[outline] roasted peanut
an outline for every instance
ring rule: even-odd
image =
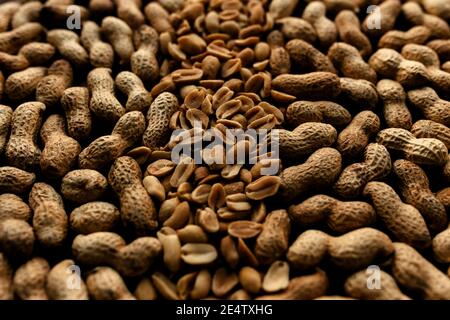
[[[164,92],[157,96],[151,105],[147,115],[148,126],[143,136],[143,144],[150,148],[160,147],[165,144],[169,137],[168,136],[169,132],[168,127],[169,122],[172,115],[179,107],[178,101],[175,95],[168,92]]]
[[[49,44],[45,43],[37,42],[32,42],[23,46],[19,51],[17,55],[14,55],[3,52],[0,52],[0,65],[4,70],[11,71],[19,71],[27,68],[31,66],[37,66],[45,64],[54,56],[55,50],[53,46]]]
[[[22,100],[32,95],[35,91],[40,81],[46,76],[47,72],[47,68],[43,67],[30,67],[21,71],[10,74],[5,83],[5,92],[8,97],[13,100]]]
[[[128,99],[125,108],[127,112],[132,111],[137,111],[146,112],[150,106],[151,102],[152,102],[150,93],[146,90],[143,83],[139,77],[135,74],[127,71],[123,71],[118,74],[115,81],[117,87],[120,91],[128,96]]]
[[[40,12],[44,5],[39,1],[29,1],[29,2],[22,4],[14,14],[11,21],[11,26],[13,30],[27,23],[32,22],[38,22],[40,17]]]
[[[94,170],[88,169],[80,169],[68,172],[63,178],[61,182],[61,192],[64,198],[73,202],[80,204],[97,200],[101,198],[105,192],[108,186],[107,179],[100,173]]]
[[[14,111],[11,124],[11,134],[5,150],[6,159],[9,164],[25,170],[30,170],[36,167],[39,163],[41,152],[37,144],[37,136],[40,129],[42,119],[45,108],[45,104],[38,102],[29,102],[20,105]]]
[[[44,259],[39,257],[35,257],[20,266],[15,272],[13,280],[14,292],[21,300],[48,300],[48,296],[46,290],[46,283],[48,274],[50,270],[48,262]]]
[[[364,152],[364,162],[351,164],[343,170],[334,186],[334,190],[342,197],[347,198],[353,198],[359,196],[368,182],[386,177],[391,172],[391,160],[390,155],[386,148],[383,145],[375,143],[371,143],[366,148]]]
[[[447,217],[444,206],[442,204],[434,195],[430,190],[428,178],[424,171],[417,165],[406,160],[396,160],[393,165],[393,171],[397,178],[400,191],[405,202],[410,204],[419,210],[427,223],[429,229],[433,232],[438,232],[443,230],[447,224]]]
[[[420,120],[415,122],[411,128],[411,133],[417,138],[433,138],[437,139],[441,141],[450,149],[450,128],[440,123],[435,122],[430,120]]]
[[[0,194],[0,202],[3,204],[0,208],[0,220],[9,219],[17,219],[21,220],[28,221],[31,216],[31,211],[28,205],[19,197],[13,194],[8,193]]]
[[[73,73],[72,68],[69,63],[65,60],[57,60],[48,68],[47,75],[40,80],[36,88],[36,100],[41,102],[48,106],[54,106],[59,103],[63,94],[64,90],[72,84],[73,77]]]
[[[139,166],[136,161],[128,157],[119,157],[113,164],[109,173],[108,179],[112,188],[120,198],[121,208],[120,207],[122,221],[126,227],[138,234],[144,234],[151,230],[155,229],[158,225],[155,208],[152,200],[147,193],[141,182],[142,175]]]
[[[74,139],[66,135],[65,130],[65,121],[64,117],[57,114],[54,114],[49,116],[42,126],[40,133],[41,139],[45,145],[40,157],[40,166],[42,171],[52,177],[63,177],[76,163],[78,155],[81,151],[81,148],[78,142]]]
[[[282,180],[280,188],[280,195],[287,200],[292,200],[300,196],[308,190],[322,188],[332,185],[340,173],[341,172],[342,158],[339,152],[332,148],[323,148],[314,152],[306,161],[306,162],[297,166],[293,166],[283,170],[280,176]]]
[[[21,193],[25,192],[30,189],[36,179],[36,175],[33,173],[27,172],[18,168],[8,166],[0,167],[0,192]]]
[[[379,36],[393,29],[397,18],[400,13],[402,9],[401,1],[397,0],[389,0],[381,2],[377,7],[377,10],[373,10],[366,18],[362,23],[362,30],[368,35],[374,37]]]
[[[44,246],[50,248],[60,247],[64,242],[66,238],[68,230],[68,219],[64,208],[63,199],[49,184],[39,182],[34,184],[29,195],[29,204],[33,212],[33,226],[38,242]]]
[[[337,268],[345,270],[357,270],[368,266],[377,261],[383,261],[389,258],[393,254],[394,250],[393,244],[387,235],[378,230],[370,228],[361,228],[349,232],[337,237],[333,237],[319,230],[309,230],[302,233],[289,248],[287,258],[291,266],[298,269],[303,270],[315,267],[324,259],[328,256],[330,260]]]
[[[111,69],[103,68],[96,68],[89,73],[87,78],[88,86],[91,96],[89,108],[96,116],[105,121],[116,123],[120,117],[124,115],[125,110],[117,99],[114,94],[114,81],[111,76],[112,72]]]
[[[434,1],[430,0],[420,0],[420,2],[428,13],[438,16],[447,21],[450,17],[450,5],[444,0],[438,0]]]
[[[13,279],[13,270],[11,266],[4,253],[0,253],[0,299],[3,300],[11,300],[14,298],[13,283],[12,285]]]
[[[331,125],[314,122],[308,122],[300,125],[291,132],[286,130],[281,129],[276,131],[279,136],[279,145],[280,157],[285,158],[296,159],[302,156],[310,155],[311,154],[318,149],[331,146],[336,140],[337,136],[337,132]]]
[[[120,219],[120,212],[114,205],[104,202],[94,201],[96,202],[89,202],[73,210],[70,216],[70,225],[71,229],[80,234],[88,234],[103,231],[110,231],[117,225]]]
[[[20,7],[20,4],[16,2],[7,2],[0,5],[0,32],[4,32],[7,31],[14,15]]]
[[[11,124],[12,123],[13,111],[9,106],[3,105],[0,104],[0,154],[2,154],[5,147],[7,143],[9,136]]]
[[[378,96],[375,85],[369,81],[362,79],[355,79],[351,78],[341,77],[339,82],[341,90],[338,98],[342,104],[347,105],[347,104],[360,107],[358,109],[375,109],[378,101]]]
[[[337,141],[337,148],[343,156],[349,157],[353,157],[361,153],[367,145],[370,138],[379,131],[380,125],[380,121],[377,115],[370,111],[363,111],[356,115],[351,122],[339,135]]]
[[[344,233],[357,229],[369,226],[375,222],[376,218],[375,210],[367,203],[359,201],[340,201],[327,195],[316,195],[306,200],[299,204],[289,208],[289,215],[293,221],[304,227],[309,227],[325,221],[329,228],[335,232]]]
[[[142,79],[144,83],[156,81],[159,74],[159,64],[155,54],[158,52],[158,34],[151,26],[143,25],[134,33],[134,44],[137,49],[132,55],[130,63],[132,72]]]
[[[140,139],[145,129],[145,119],[142,113],[138,111],[133,111],[123,115],[116,124],[110,135],[100,137],[95,140],[79,154],[79,167],[85,169],[100,169],[111,163],[115,159],[120,156],[137,141]]]
[[[415,25],[422,25],[428,27],[431,33],[431,37],[445,39],[450,37],[450,29],[446,21],[441,18],[437,16],[425,13],[421,7],[420,4],[412,1],[403,4],[401,8],[403,14],[408,21],[409,22]]]
[[[290,41],[286,45],[286,49],[289,54],[289,56],[296,68],[297,67],[303,71],[321,71],[326,72],[337,73],[332,63],[329,58],[311,45],[307,42],[299,39],[295,39]],[[280,72],[275,75],[281,74]]]
[[[73,255],[76,261],[84,265],[91,266],[110,266],[121,273],[124,276],[131,277],[140,275],[146,272],[161,252],[161,245],[158,239],[151,237],[145,237],[137,238],[132,242],[127,245],[125,241],[119,235],[109,232],[98,232],[87,235],[80,235],[76,236],[72,244],[72,249]]]
[[[426,119],[434,121],[449,126],[450,124],[450,102],[439,98],[437,94],[432,88],[428,87],[424,87],[419,89],[408,91],[408,98],[411,103],[422,112]]]
[[[392,80],[386,79],[382,79],[377,84],[377,91],[383,103],[383,115],[388,127],[393,128],[400,128],[408,130],[411,128],[412,123],[412,119],[411,114],[408,108],[405,103],[406,98],[406,94],[402,86],[397,82]]]
[[[437,192],[436,197],[444,206],[448,211],[450,208],[450,187],[447,187]]]
[[[312,72],[303,75],[287,74],[280,75],[272,80],[272,86],[277,90],[294,96],[300,99],[322,100],[328,98],[332,98],[336,96],[340,93],[340,87],[339,78],[335,74],[327,72]]]
[[[311,1],[305,8],[303,12],[302,18],[311,24],[314,28],[316,32],[318,40],[322,48],[327,48],[336,41],[337,37],[337,29],[333,21],[329,20],[326,16],[327,7],[325,3],[318,1]]]
[[[87,50],[89,53],[89,58],[90,62],[94,67],[99,68],[101,67],[106,68],[111,68],[113,64],[114,58],[114,52],[110,44],[102,41],[101,36],[100,28],[95,22],[91,21],[84,22],[80,37],[80,40],[82,44]]]
[[[53,267],[48,274],[46,284],[46,291],[50,299],[55,300],[88,300],[88,293],[85,282],[77,272],[78,269],[73,260],[66,259],[60,262]]]
[[[375,208],[377,215],[391,233],[398,239],[415,247],[422,248],[429,246],[431,239],[429,231],[425,222],[418,209],[409,204],[403,203],[395,191],[388,185],[382,182],[369,182],[364,189],[363,194],[371,199]]]
[[[405,32],[401,31],[395,30],[390,31],[384,34],[379,41],[378,46],[381,48],[388,48],[393,49],[399,51],[404,46],[408,44],[422,44],[426,42],[430,37],[431,33],[430,29],[425,26],[417,26],[412,28]]]
[[[169,14],[166,9],[163,8],[159,2],[150,2],[145,6],[144,11],[145,14],[152,27],[160,34],[166,31],[170,31],[173,29],[170,23],[169,18]]]
[[[329,101],[296,101],[288,106],[286,113],[286,120],[290,125],[295,126],[308,122],[320,122],[329,124],[333,126],[340,127],[347,124],[351,121],[351,115],[344,107],[336,103]]]
[[[129,64],[131,56],[133,55],[134,49],[132,38],[132,29],[122,20],[116,17],[108,16],[102,20],[101,29],[102,32],[106,37],[114,49],[115,53],[119,56],[121,64],[125,65]]]
[[[63,57],[76,66],[82,67],[88,64],[89,60],[89,56],[83,46],[81,46],[79,36],[74,32],[69,30],[59,29],[55,29],[47,33],[47,41],[58,49],[58,50]]]
[[[351,45],[358,49],[362,57],[367,57],[372,51],[372,47],[370,42],[366,35],[361,32],[360,23],[358,18],[355,13],[349,10],[341,10],[337,15],[335,19],[335,23],[339,34],[339,36],[342,41]]]
[[[379,131],[376,139],[377,143],[384,145],[387,149],[400,153],[404,158],[417,164],[441,166],[447,161],[448,155],[447,148],[444,143],[439,140],[432,138],[417,138],[410,132],[404,129],[396,128],[390,128]]]
[[[371,289],[373,288],[368,287],[368,278],[371,274],[366,271],[360,271],[350,276],[345,282],[344,287],[347,294],[352,297],[356,299],[367,300],[410,300],[410,298],[401,292],[394,279],[387,273],[381,270],[380,271],[379,288]]]
[[[345,77],[357,79],[361,79],[369,81],[375,84],[377,75],[375,71],[365,62],[356,48],[346,43],[340,42],[336,42],[328,49],[328,58],[333,64],[343,75]]]
[[[7,32],[0,33],[0,51],[8,53],[13,54],[17,53],[22,46],[28,43],[39,40],[40,37],[44,30],[41,24],[33,22],[31,23],[27,23],[19,27]]]
[[[14,261],[15,260],[25,260],[30,257],[33,251],[35,239],[33,229],[26,221],[17,219],[7,219],[3,220],[0,220],[0,250],[5,253],[7,257]]]
[[[84,87],[72,87],[65,90],[64,91],[61,98],[61,105],[65,113],[68,135],[78,141],[86,140],[91,132],[92,122],[89,106],[89,90]]]
[[[425,299],[435,300],[438,299],[450,299],[450,280],[448,276],[443,273],[422,256],[412,247],[404,243],[394,243],[395,251],[392,268],[393,275],[396,280],[401,286],[419,294]]]
[[[117,13],[118,17],[127,23],[131,28],[135,29],[144,23],[145,18],[140,8],[142,4],[141,5],[141,0],[134,0],[130,1],[122,0],[114,0],[117,8]]]
[[[135,300],[135,298],[129,291],[125,283],[120,275],[113,269],[109,267],[98,267],[90,271],[86,279],[86,283],[87,289],[91,298],[95,300]]]

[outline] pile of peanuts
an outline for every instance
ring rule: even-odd
[[[67,0],[29,1],[6,1],[0,7],[0,299],[140,299],[450,299],[450,14],[449,0],[92,0],[79,1]],[[252,153],[250,138],[237,142],[226,137],[229,129],[264,130],[279,137],[279,156],[257,144],[258,155]],[[181,145],[195,144],[197,133],[214,132],[229,148],[218,147],[202,150],[200,162],[186,156],[175,162],[171,154]],[[245,164],[221,161],[242,152],[247,156]],[[264,175],[264,169],[279,168],[275,174]],[[182,136],[171,134],[183,128]]]

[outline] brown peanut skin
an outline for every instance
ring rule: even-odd
[[[46,290],[48,297],[52,300],[88,300],[89,297],[85,282],[82,280],[81,276],[71,272],[73,267],[76,266],[74,261],[68,259],[60,262],[51,269],[47,277]],[[67,284],[73,284],[74,288],[69,288]]]
[[[88,54],[84,48],[80,43],[79,36],[74,32],[69,30],[61,29],[54,29],[49,31],[47,35],[47,41],[51,44],[56,47],[62,56],[75,66],[81,67],[86,66],[89,62],[89,58]]]
[[[437,39],[431,41],[427,43],[427,46],[437,53],[441,61],[446,61],[450,60],[450,49],[449,45],[450,43],[450,39]]]
[[[415,122],[411,128],[411,133],[417,138],[433,138],[437,139],[441,141],[445,144],[448,149],[450,149],[450,128],[442,124],[429,120],[420,120]]]
[[[63,116],[56,114],[54,114],[49,116],[42,126],[40,134],[41,135],[41,139],[45,145],[40,158],[40,166],[42,171],[50,177],[62,177],[74,167],[77,161],[78,154],[81,152],[81,148],[78,142],[74,139],[66,135],[65,130],[65,120]]]
[[[372,47],[370,42],[366,35],[361,32],[360,27],[360,23],[358,18],[355,13],[349,10],[343,10],[338,13],[335,19],[335,23],[339,34],[340,39],[344,42],[353,46],[358,49],[362,57],[367,57],[372,51]]]
[[[98,170],[108,165],[124,153],[129,148],[140,139],[145,129],[145,119],[143,114],[138,111],[132,111],[123,115],[116,124],[111,134],[107,136],[103,136],[95,140],[79,154],[79,167],[83,169],[93,169]]]
[[[258,300],[309,300],[317,298],[324,295],[328,288],[328,280],[327,276],[325,272],[317,268],[316,272],[310,275],[305,275],[293,278],[290,280],[288,288],[280,293],[269,295],[261,296],[256,299]]]
[[[332,230],[339,233],[346,233],[353,230],[369,226],[375,222],[376,218],[375,210],[367,203],[359,201],[341,201],[326,195],[319,194],[307,199],[298,205],[289,206],[289,215],[294,222],[303,227],[310,227],[325,221],[328,227]]]
[[[5,153],[7,162],[11,165],[27,171],[31,171],[38,166],[41,152],[37,144],[37,136],[40,129],[42,119],[45,108],[45,104],[38,102],[27,102],[17,107],[14,112],[11,124],[11,132],[9,140],[6,146]]]
[[[13,300],[14,296],[12,281],[13,279],[13,270],[11,266],[4,253],[0,253],[0,299],[3,300]]]
[[[40,257],[36,257],[31,259],[19,267],[16,271],[13,279],[14,293],[22,300],[49,300],[46,290],[46,281],[50,268],[48,262],[44,259]]]
[[[382,261],[387,259],[394,251],[393,244],[387,235],[380,231],[372,228],[361,228],[349,232],[338,237],[333,237],[321,231],[311,229],[304,232],[290,245],[287,255],[287,258],[291,266],[300,270],[304,270],[312,268],[316,266],[328,256],[333,265],[342,270],[356,270],[364,268],[376,261]]]
[[[65,60],[61,59],[54,62],[49,68],[46,76],[42,79],[39,82],[36,89],[36,100],[41,102],[48,106],[54,106],[60,103],[61,98],[63,94],[64,90],[72,84],[73,76],[73,72],[70,63]]]
[[[371,143],[366,148],[364,154],[364,161],[360,163],[354,163],[345,168],[342,172],[335,184],[334,187],[335,192],[340,196],[344,198],[354,198],[359,196],[368,182],[386,177],[391,172],[391,161],[390,154],[384,146],[376,143]]]
[[[283,74],[278,76],[272,80],[272,85],[274,89],[294,96],[300,99],[322,100],[335,97],[340,93],[340,88],[339,77],[335,74],[327,72],[313,72],[302,75],[292,74]]]
[[[12,261],[20,260],[25,260],[31,256],[34,247],[35,237],[32,227],[26,221],[17,219],[8,219],[4,220],[0,220],[0,250],[6,254]]]
[[[426,119],[441,123],[447,126],[450,126],[450,102],[439,98],[438,94],[430,87],[424,87],[422,88],[408,91],[407,95],[409,101],[412,105],[420,110]]]
[[[34,182],[36,178],[34,173],[27,172],[18,168],[9,166],[0,167],[0,192],[5,193],[3,192],[15,193],[19,194],[25,192],[30,189]]]
[[[294,10],[298,3],[298,0],[272,0],[269,6],[269,12],[273,17],[275,19],[291,16]]]
[[[102,34],[103,34],[114,49],[115,53],[119,56],[120,60],[120,64],[125,65],[129,64],[131,56],[133,55],[134,49],[132,38],[132,29],[122,20],[116,17],[108,16],[102,20],[101,29]]]
[[[46,64],[53,56],[55,52],[54,47],[50,44],[38,42],[31,42],[31,43],[24,45],[19,51],[17,55],[14,55],[3,52],[0,52],[0,66],[5,70],[13,72],[22,70],[27,68],[31,66],[38,66]]]
[[[418,165],[406,160],[398,160],[393,163],[393,172],[396,176],[401,194],[405,202],[410,204],[419,210],[427,223],[430,230],[435,233],[441,231],[447,227],[447,217],[445,209],[443,205],[435,196],[430,189],[428,178],[426,174]]]
[[[30,67],[26,69],[12,74],[6,79],[5,86],[5,92],[8,97],[13,100],[22,100],[32,95],[35,91],[40,81],[46,76],[47,72],[47,68],[43,67]]]
[[[21,220],[28,221],[31,216],[31,210],[27,204],[19,197],[13,194],[9,193],[0,194],[0,204],[1,202],[0,211],[0,220],[9,219],[17,219]]]
[[[430,78],[427,68],[422,63],[415,61],[405,59],[396,50],[385,48],[381,48],[372,55],[369,60],[369,65],[376,71],[379,76],[395,80],[405,87],[419,87],[429,82]]]
[[[386,79],[382,79],[377,84],[377,91],[381,100],[383,104],[383,112],[384,118],[388,127],[393,128],[400,128],[408,130],[411,128],[412,122],[412,117],[410,112],[405,102],[406,100],[406,94],[402,86],[397,82],[392,80]]]
[[[135,74],[127,71],[123,71],[118,74],[115,81],[117,88],[123,93],[128,96],[125,108],[127,112],[132,111],[136,111],[147,112],[147,111],[151,104],[152,100],[150,93],[146,90],[143,83],[139,77]]]
[[[378,43],[378,47],[383,48],[388,48],[400,51],[402,47],[408,44],[422,44],[426,42],[429,38],[431,34],[430,29],[424,26],[417,26],[412,28],[405,32],[397,30],[393,30],[388,32],[381,37]]]
[[[9,137],[10,130],[12,119],[13,114],[13,110],[8,106],[0,104],[0,155],[2,154]]]
[[[389,231],[399,240],[418,248],[424,248],[430,246],[431,238],[429,231],[425,222],[419,211],[411,205],[403,203],[400,198],[390,186],[382,182],[369,182],[364,189],[363,195],[370,198],[377,212],[377,216],[384,224]]]
[[[355,116],[350,123],[339,135],[337,141],[337,148],[344,157],[354,157],[361,153],[367,145],[372,136],[380,130],[380,121],[377,115],[371,111],[362,111]]]
[[[61,182],[61,192],[64,198],[75,203],[80,204],[97,200],[101,198],[106,191],[108,186],[107,179],[102,174],[97,171],[89,169],[78,169],[69,172],[64,176]]]
[[[437,192],[436,197],[444,206],[447,210],[448,212],[450,209],[450,187],[447,187]]]
[[[326,72],[337,73],[332,63],[329,58],[318,50],[313,46],[307,42],[299,39],[293,39],[286,44],[286,49],[293,64],[302,70],[313,72],[314,71],[321,71]],[[275,75],[281,74],[280,72]]]
[[[90,297],[95,300],[135,300],[134,296],[130,293],[125,283],[120,275],[114,269],[107,267],[98,267],[89,272],[87,277],[86,282],[87,287]]]
[[[90,135],[92,127],[92,119],[89,107],[89,90],[84,87],[72,87],[64,90],[61,99],[61,105],[64,111],[67,124],[67,129],[68,135],[78,141],[86,140]]]
[[[29,196],[29,204],[34,213],[33,218],[33,226],[38,242],[44,246],[50,248],[60,247],[64,242],[66,238],[68,229],[68,218],[65,211],[63,201],[60,195],[49,185],[39,182],[34,184]]]
[[[432,138],[415,138],[413,134],[406,130],[398,128],[390,128],[379,131],[376,139],[377,143],[384,145],[389,150],[399,152],[405,159],[420,165],[425,165],[440,166],[444,165],[448,158],[448,152],[444,143],[439,140]]]
[[[437,16],[431,15],[424,12],[419,3],[414,2],[410,1],[412,2],[407,2],[402,5],[402,12],[405,17],[407,21],[415,25],[423,25],[429,28],[432,37],[435,38],[448,39],[450,36],[450,28],[446,22],[446,21]]]
[[[98,232],[87,235],[79,235],[75,237],[72,246],[72,251],[76,261],[87,266],[111,266],[121,274],[126,277],[132,277],[141,275],[146,272],[154,261],[160,254],[162,250],[161,244],[157,238],[151,237],[141,237],[126,245],[125,241],[117,234],[109,232]]]
[[[270,264],[283,255],[284,255],[288,248],[288,244],[291,225],[290,224],[290,220],[286,210],[275,210],[268,214],[265,220],[262,231],[257,238],[254,250],[254,252],[259,262],[263,264]]]
[[[122,221],[127,228],[139,235],[143,235],[154,229],[158,226],[157,215],[152,199],[150,198],[142,184],[142,174],[138,164],[135,160],[129,157],[121,157],[116,159],[110,170],[108,178],[110,184],[112,188],[116,193],[120,199],[121,209],[120,207]]]
[[[352,275],[345,281],[344,288],[346,293],[350,296],[356,299],[365,300],[412,300],[410,298],[401,292],[392,276],[385,272],[380,269],[380,288],[373,289],[369,289],[367,285],[370,274],[364,270],[356,273]]]
[[[361,79],[369,81],[375,84],[377,77],[376,72],[365,62],[360,54],[356,48],[346,43],[342,42],[336,42],[329,48],[327,56],[332,63],[342,74],[345,77],[357,79]]]
[[[286,17],[277,20],[277,24],[282,24],[280,29],[284,36],[288,39],[301,39],[311,43],[315,42],[317,38],[316,32],[310,23],[300,18],[296,17]]]
[[[430,300],[446,300],[450,299],[450,278],[439,270],[422,256],[412,247],[404,243],[394,243],[395,252],[392,264],[392,273],[398,284],[407,289],[413,292],[417,292],[422,298]]]
[[[12,19],[11,24],[12,29],[15,29],[29,22],[37,22],[39,19],[40,12],[43,6],[43,4],[39,1],[30,1],[25,3],[21,6],[18,9],[15,13]]]
[[[178,110],[179,104],[176,96],[168,92],[164,92],[157,96],[151,105],[147,115],[148,126],[143,136],[143,145],[150,148],[155,148],[163,146],[167,141],[169,137],[169,129],[168,127],[170,119],[173,113]]]
[[[341,89],[339,96],[338,95],[339,100],[342,100],[342,104],[347,105],[357,106],[361,109],[375,109],[378,101],[378,96],[375,85],[369,81],[362,79],[355,79],[351,78],[341,77],[339,82]]]
[[[342,162],[342,158],[339,152],[332,148],[321,148],[313,153],[304,163],[299,165],[290,167],[283,170],[280,176],[282,180],[279,193],[286,201],[292,201],[311,189],[320,189],[332,185],[337,178],[341,171]]]
[[[10,31],[0,33],[0,51],[8,53],[13,54],[17,53],[22,46],[30,42],[39,40],[40,37],[44,30],[41,24],[32,22],[34,23],[28,23]]]
[[[73,210],[70,216],[70,228],[78,234],[88,234],[96,232],[112,230],[120,222],[120,211],[113,205],[106,202],[95,201],[93,202],[89,202]]]
[[[309,155],[318,149],[331,146],[336,141],[337,135],[336,129],[330,125],[317,122],[309,122],[300,125],[292,131],[285,130],[281,129],[277,130],[279,137],[279,148],[280,156],[284,158],[296,159],[303,156]]]
[[[112,72],[111,69],[105,68],[95,68],[88,75],[88,87],[91,94],[89,109],[98,117],[104,121],[114,123],[118,121],[120,117],[124,115],[125,110],[115,96],[114,91],[114,81],[111,76]]]
[[[286,119],[287,123],[295,127],[306,122],[317,122],[326,123],[336,127],[340,127],[347,124],[351,121],[351,115],[344,107],[336,103],[329,101],[296,101],[288,106],[286,113]]]
[[[112,68],[114,60],[114,50],[110,44],[102,41],[100,28],[95,22],[91,21],[84,22],[80,37],[80,40],[83,46],[88,50],[89,54],[89,58],[91,65],[97,68]]]
[[[159,64],[156,55],[158,51],[158,33],[151,27],[147,25],[142,25],[134,34],[134,43],[137,50],[133,54],[130,61],[131,71],[135,74],[145,83],[156,81],[159,75]]]
[[[327,48],[336,41],[337,37],[337,29],[333,21],[330,20],[326,17],[327,9],[325,4],[321,2],[317,1],[313,1],[308,4],[305,8],[303,12],[302,18],[310,23],[315,29],[320,47]]]

